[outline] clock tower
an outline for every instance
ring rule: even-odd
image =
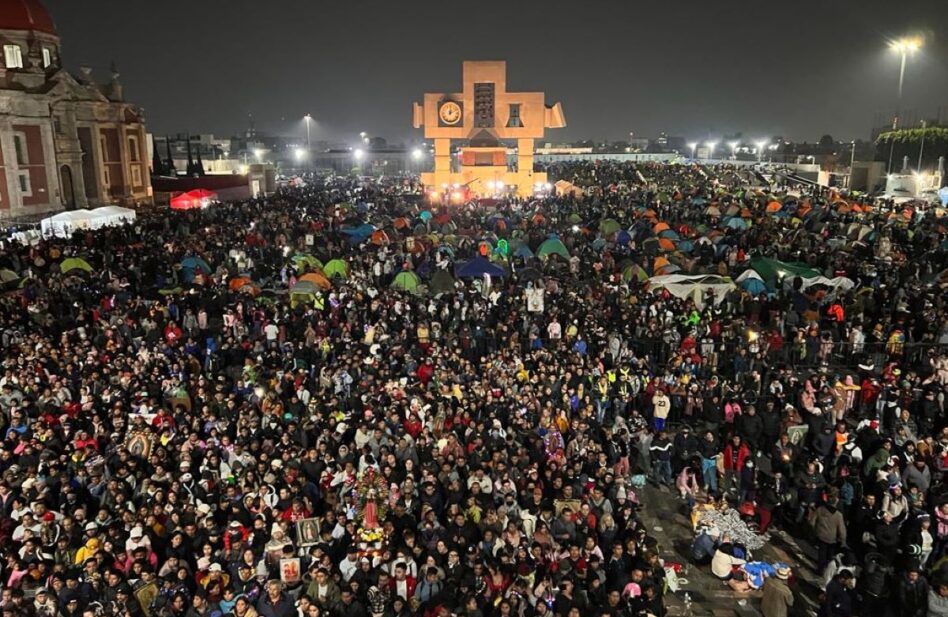
[[[434,141],[434,171],[422,174],[422,180],[432,199],[447,200],[462,186],[472,193],[484,196],[505,194],[532,195],[536,186],[546,184],[546,175],[533,170],[534,144],[536,139],[543,138],[546,128],[561,128],[565,126],[565,119],[560,103],[546,106],[543,92],[509,92],[506,86],[506,63],[502,61],[464,61],[462,71],[462,91],[453,93],[426,93],[422,103],[413,103],[413,127],[424,129],[424,137]],[[517,148],[517,166],[507,165],[508,144]],[[451,159],[452,140],[462,144],[456,165]]]

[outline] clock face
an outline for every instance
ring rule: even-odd
[[[462,114],[460,106],[455,102],[449,101],[442,104],[439,109],[439,116],[442,122],[447,125],[453,125],[459,122]]]

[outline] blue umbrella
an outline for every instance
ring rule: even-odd
[[[662,238],[667,238],[676,241],[680,240],[679,234],[675,230],[667,229],[662,231],[658,236]]]
[[[694,243],[690,240],[683,240],[677,244],[677,249],[682,252],[689,253],[694,250]]]
[[[624,230],[620,230],[616,235],[616,242],[620,244],[626,244],[632,240],[632,234],[628,231]]]

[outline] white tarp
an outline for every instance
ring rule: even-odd
[[[87,229],[98,229],[104,227],[121,225],[127,222],[134,222],[138,216],[134,210],[115,206],[106,206],[92,210],[82,209],[62,212],[41,221],[41,230],[44,237],[56,236],[62,238],[69,237],[77,231]]]
[[[684,299],[688,298],[692,299],[698,309],[702,311],[705,306],[705,292],[709,290],[713,292],[713,303],[717,305],[724,300],[726,294],[730,291],[736,289],[735,283],[728,278],[712,275],[687,275],[674,274],[670,275],[654,276],[649,279],[650,286],[654,289],[663,288],[676,297]]]
[[[822,285],[830,287],[836,290],[840,290],[847,291],[855,287],[855,282],[846,277],[835,277],[831,279],[824,276],[812,277],[814,278],[803,279],[803,283],[800,289],[805,289],[815,285]]]

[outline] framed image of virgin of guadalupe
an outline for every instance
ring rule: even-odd
[[[132,456],[143,459],[147,459],[150,455],[151,450],[153,446],[153,437],[150,432],[144,431],[135,431],[130,433],[126,441],[126,448]]]
[[[297,545],[301,547],[305,547],[314,545],[320,542],[319,527],[319,520],[316,518],[310,518],[308,519],[302,519],[297,522],[297,532],[298,540]]]

